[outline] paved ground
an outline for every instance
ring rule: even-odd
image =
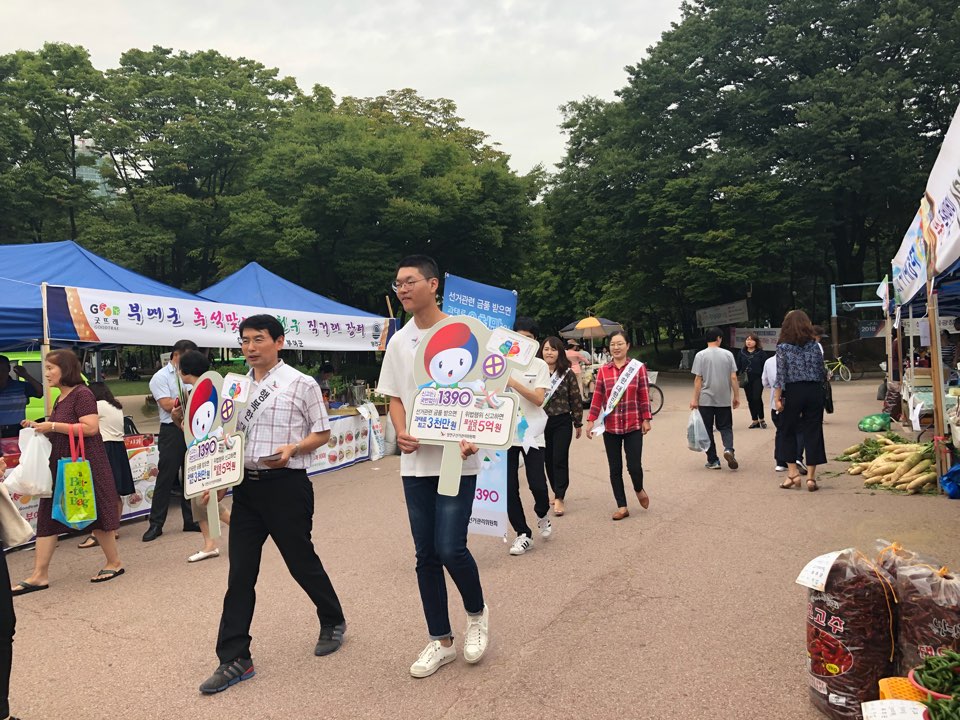
[[[217,666],[213,650],[227,568],[225,557],[189,566],[184,558],[197,548],[197,535],[181,533],[175,521],[156,543],[141,544],[142,522],[123,527],[121,547],[128,574],[101,587],[88,583],[102,556],[63,541],[51,570],[51,590],[16,599],[18,626],[12,687],[12,711],[27,720],[126,718],[498,718],[737,718],[790,720],[822,717],[808,705],[804,672],[805,593],[793,579],[815,554],[892,537],[950,563],[960,561],[957,504],[942,497],[909,497],[864,491],[856,477],[825,479],[821,492],[781,491],[771,465],[773,431],[747,430],[747,410],[736,412],[739,471],[706,472],[702,457],[684,445],[690,382],[663,376],[667,405],[655,421],[644,457],[651,508],[645,512],[632,500],[630,519],[615,523],[608,519],[613,508],[600,441],[575,441],[568,514],[554,521],[555,535],[522,557],[511,557],[498,539],[472,539],[491,611],[492,646],[479,666],[452,663],[427,680],[412,680],[407,669],[427,640],[416,588],[413,555],[395,457],[319,477],[314,540],[341,596],[350,623],[345,647],[332,657],[314,658],[317,624],[307,598],[289,576],[272,544],[265,551],[253,632],[257,677],[215,697],[200,697],[196,686]],[[825,426],[832,453],[858,440],[857,418],[876,409],[876,380],[835,386],[836,411]],[[13,579],[27,576],[33,552],[21,550],[8,557]],[[464,623],[454,590],[451,605],[455,628]]]

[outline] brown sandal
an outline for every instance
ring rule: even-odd
[[[796,476],[788,476],[785,482],[780,484],[779,487],[782,489],[790,489],[796,485],[799,489],[800,485],[800,476],[798,475]]]
[[[819,488],[815,479],[806,479],[807,490],[810,492],[816,492]]]
[[[94,535],[90,534],[80,543],[76,546],[81,549],[87,549],[97,547],[99,546],[99,542]]]

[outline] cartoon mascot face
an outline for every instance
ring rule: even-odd
[[[218,398],[216,390],[212,382],[208,379],[200,382],[194,390],[194,399],[190,406],[190,413],[189,422],[193,436],[198,439],[206,438],[213,428],[217,417]]]
[[[430,340],[424,352],[424,363],[428,374],[437,386],[448,387],[456,385],[468,375],[476,363],[478,355],[478,341],[465,323],[451,323],[435,333]]]

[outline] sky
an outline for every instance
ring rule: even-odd
[[[101,70],[116,66],[121,53],[133,47],[147,49],[155,45],[186,51],[214,49],[228,56],[251,58],[294,78],[306,92],[316,83],[330,87],[337,96],[378,96],[392,89],[413,88],[423,97],[453,99],[466,124],[489,135],[489,140],[511,156],[510,167],[523,174],[539,163],[549,170],[565,155],[565,137],[560,129],[562,104],[591,95],[611,100],[628,79],[624,67],[639,62],[673,22],[680,20],[679,0],[380,0],[273,0],[269,2],[241,0],[168,0],[158,3],[135,0],[90,0],[80,3],[57,0],[4,0],[0,40],[0,53],[38,49],[50,41],[82,45],[89,50],[94,65]]]

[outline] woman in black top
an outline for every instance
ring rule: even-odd
[[[552,336],[543,341],[541,356],[551,372],[551,386],[543,403],[548,419],[545,431],[545,463],[547,476],[555,495],[554,514],[561,517],[565,512],[564,499],[569,483],[569,449],[574,431],[578,440],[582,433],[583,406],[577,378],[573,372],[562,342],[559,338]]]
[[[762,376],[766,354],[763,350],[759,337],[755,333],[751,333],[746,336],[744,348],[741,349],[737,360],[738,372],[747,372],[747,384],[743,387],[747,398],[752,421],[750,429],[767,427],[764,414]]]

